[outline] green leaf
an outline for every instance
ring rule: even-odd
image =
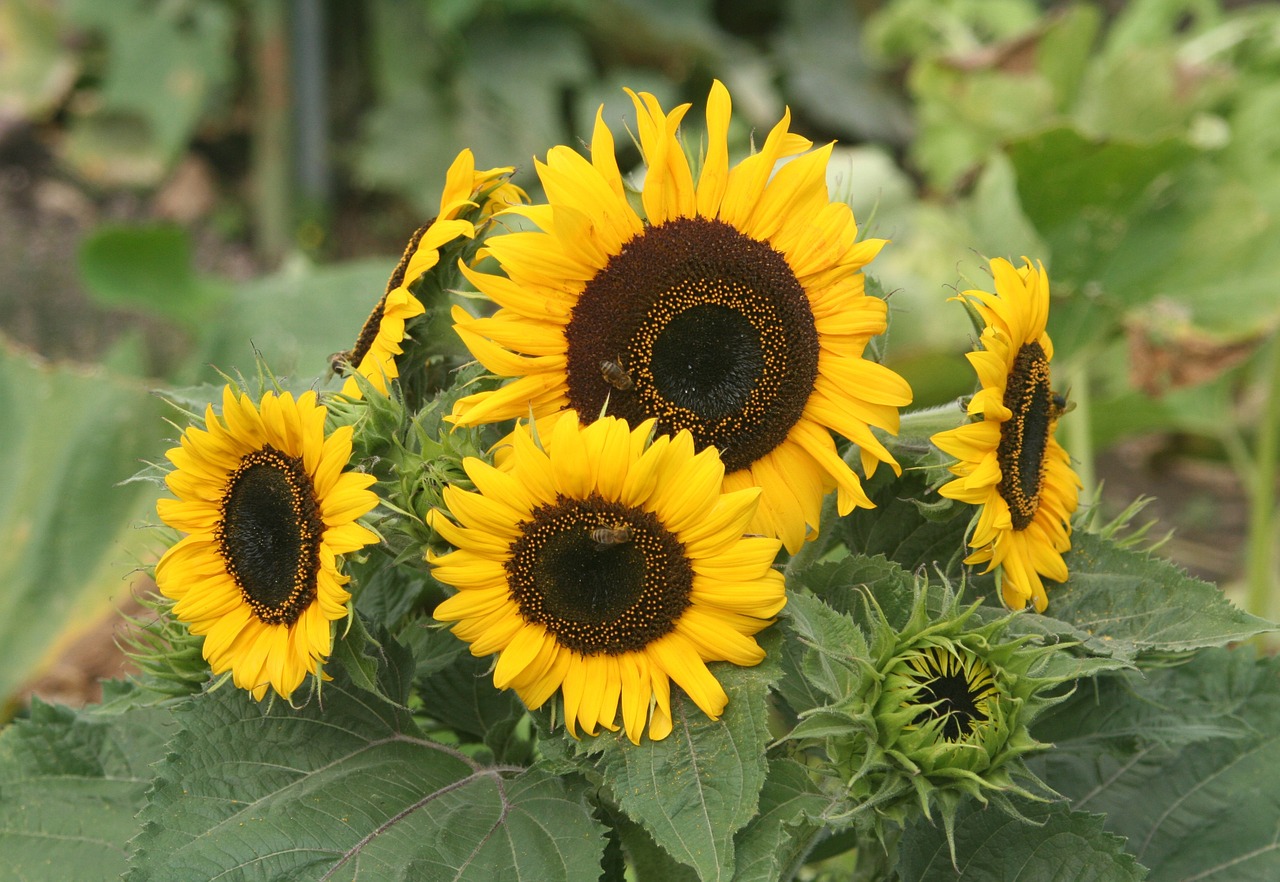
[[[1149,554],[1122,549],[1096,535],[1079,532],[1072,537],[1073,548],[1064,558],[1071,576],[1066,584],[1049,587],[1048,615],[1068,623],[1078,633],[1084,635],[1087,649],[1102,654],[1131,659],[1141,651],[1181,651],[1238,641],[1276,629],[1273,624],[1235,608],[1215,586],[1193,578],[1172,564]]]
[[[300,263],[290,264],[277,273],[238,286],[221,321],[208,329],[198,361],[228,372],[240,370],[247,376],[255,376],[257,352],[278,376],[296,375],[307,380],[328,373],[329,355],[351,347],[367,317],[381,297],[396,258],[388,257],[321,267]],[[200,379],[218,381],[210,368]],[[337,380],[330,381],[333,388],[341,387]]]
[[[138,830],[135,817],[144,804],[144,795],[152,780],[149,765],[163,757],[165,741],[174,728],[169,712],[157,709],[141,709],[119,716],[92,710],[80,712],[44,704],[35,698],[28,719],[19,720],[0,732],[0,848],[8,878],[39,882],[83,878],[90,867],[95,878],[116,878],[128,868],[124,843]]]
[[[1271,706],[1261,717],[1280,711],[1276,697],[1260,680],[1266,673],[1249,650],[1210,649],[1163,668],[1100,677],[1060,705],[1050,708],[1037,720],[1035,734],[1040,739],[1053,742],[1060,750],[1037,761],[1048,767],[1070,767],[1108,742],[1107,751],[1124,754],[1142,743],[1172,747],[1180,747],[1215,738],[1232,738],[1250,734],[1242,714],[1259,711],[1258,704]]]
[[[860,624],[865,625],[866,608],[864,590],[873,597],[892,627],[899,628],[905,625],[913,607],[915,578],[897,563],[881,555],[871,556],[852,554],[836,562],[824,562],[813,567],[804,574],[803,583],[833,608],[849,616]]]
[[[182,730],[171,744],[142,817],[143,831],[131,843],[135,853],[129,880],[287,879],[444,878],[463,880],[575,880],[597,876],[604,847],[603,829],[592,817],[578,785],[539,770],[486,767],[421,735],[407,712],[370,693],[355,690],[342,676],[325,685],[321,697],[296,711],[283,702],[256,703],[242,691],[225,688],[184,704],[178,713]]]
[[[476,658],[465,652],[460,652],[452,656],[452,663],[425,676],[419,676],[416,682],[425,712],[463,736],[481,741],[492,750],[496,759],[507,762],[520,762],[528,759],[531,748],[528,739],[518,737],[517,728],[526,717],[526,709],[513,690],[498,690],[492,683],[493,658]],[[461,645],[457,638],[445,632],[436,632],[442,637]]]
[[[231,8],[222,3],[168,4],[145,0],[123,0],[109,5],[86,0],[65,3],[67,16],[79,27],[100,31],[107,55],[94,101],[70,119],[66,154],[86,176],[101,182],[151,184],[183,149],[223,88],[230,86],[235,74],[233,46],[236,22]],[[117,135],[131,138],[148,158],[137,167],[146,173],[140,177],[123,176],[102,157],[113,152]]]
[[[851,136],[860,141],[905,143],[911,128],[909,113],[898,93],[876,75],[876,71],[867,61],[861,46],[857,11],[839,0],[812,1],[790,7],[774,44],[777,61],[787,85],[792,106],[827,130]]]
[[[227,296],[220,285],[197,276],[193,267],[191,242],[185,230],[175,226],[159,224],[140,226],[103,226],[86,238],[79,251],[80,271],[88,291],[100,303],[113,307],[134,309],[170,318],[191,326],[208,317],[210,311]]]
[[[1057,739],[1057,748],[1033,761],[1032,768],[1052,787],[1073,800],[1074,809],[1106,813],[1106,830],[1129,839],[1128,849],[1160,879],[1273,880],[1280,877],[1280,850],[1276,845],[1276,819],[1280,817],[1280,659],[1256,659],[1250,650],[1211,649],[1198,653],[1188,663],[1148,673],[1145,679],[1133,673],[1097,680],[1098,689],[1084,689],[1045,718],[1042,733]]]
[[[916,500],[936,501],[939,497],[928,489],[928,478],[920,471],[905,472],[902,478],[895,479],[890,469],[881,469],[867,485],[868,494],[876,505],[875,509],[856,509],[842,519],[836,527],[850,550],[868,557],[882,555],[912,572],[922,564],[939,567],[949,577],[959,577],[964,551],[964,532],[973,512],[971,507],[958,506],[953,516],[942,520],[925,516],[916,504]]]
[[[618,834],[630,865],[634,871],[634,878],[643,882],[650,880],[665,882],[699,882],[699,876],[693,868],[680,863],[654,842],[642,826],[628,819],[624,813],[609,818],[610,824]]]
[[[596,755],[593,766],[625,813],[643,826],[652,839],[679,862],[695,869],[702,880],[730,880],[735,868],[734,835],[757,814],[759,794],[767,773],[767,693],[777,674],[778,637],[771,630],[760,639],[770,656],[755,668],[740,668],[725,664],[712,664],[712,670],[730,698],[721,720],[711,721],[682,691],[673,688],[671,698],[673,730],[667,738],[657,742],[644,738],[639,745],[632,745],[623,734],[603,735],[583,743],[582,750]]]
[[[1169,289],[1152,284],[1152,274],[1159,274],[1168,261],[1159,258],[1191,246],[1203,252],[1203,243],[1186,237],[1189,216],[1177,206],[1177,195],[1190,184],[1185,176],[1203,155],[1180,134],[1151,140],[1092,137],[1066,125],[1032,134],[1008,144],[1007,154],[1015,169],[1023,211],[1049,247],[1044,262],[1049,266],[1057,297],[1048,329],[1062,358],[1090,348],[1120,332],[1126,305],[1145,302]]]
[[[406,566],[395,566],[386,555],[376,555],[364,564],[352,563],[347,570],[360,587],[356,597],[357,609],[371,620],[391,629],[400,627],[414,610],[433,606],[427,602],[432,592],[440,589],[427,574]]]
[[[855,693],[861,674],[849,657],[867,654],[866,637],[849,616],[835,610],[818,598],[793,591],[783,615],[783,623],[788,635],[781,652],[783,675],[778,686],[779,693],[797,713],[827,705]]]
[[[970,801],[969,811],[957,820],[955,831],[956,862],[954,866],[943,830],[919,820],[909,825],[899,844],[897,869],[903,882],[1038,882],[1049,878],[1079,882],[1138,882],[1146,877],[1146,871],[1131,855],[1124,852],[1124,839],[1103,831],[1103,817],[1069,810],[1060,804],[1021,803],[1018,808],[1032,823],[1028,823],[1004,813],[980,808]]]
[[[770,762],[768,775],[760,795],[759,814],[736,836],[737,864],[733,882],[770,882],[774,880],[791,878],[824,828],[823,814],[835,802],[820,791],[805,767],[791,759],[778,759]]]
[[[379,624],[375,626],[376,638],[369,631],[358,613],[344,621],[339,633],[339,638],[334,648],[334,658],[339,661],[353,685],[360,690],[375,692],[396,704],[404,705],[408,701],[411,679],[407,674],[413,667],[413,656],[411,651],[392,638],[386,627]]]
[[[159,457],[162,403],[140,384],[129,383],[103,369],[86,370],[41,364],[0,345],[0,448],[6,455],[6,475],[0,482],[0,665],[0,705],[41,665],[55,643],[96,622],[110,607],[110,598],[128,589],[122,578],[155,552],[156,537],[135,527],[140,520],[154,520],[155,487],[148,483],[121,484],[137,471],[139,461]]]
[[[77,75],[78,64],[74,54],[59,34],[59,22],[54,8],[34,0],[11,0],[0,6],[0,117],[10,120],[41,121],[64,100]]]

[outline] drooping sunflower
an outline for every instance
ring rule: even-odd
[[[235,685],[261,699],[269,687],[286,699],[327,658],[332,648],[333,622],[347,616],[347,577],[340,572],[339,557],[376,541],[376,535],[355,521],[378,505],[371,475],[343,471],[350,457],[352,428],[343,426],[325,435],[326,408],[317,404],[314,391],[300,395],[265,393],[259,406],[229,386],[224,389],[220,419],[209,405],[204,428],[189,427],[167,457],[175,467],[165,481],[177,498],[157,501],[158,514],[164,523],[187,534],[162,555],[154,574],[160,593],[176,601],[172,613],[203,639],[203,654],[215,675],[231,670]]]
[[[729,92],[717,81],[706,104],[707,142],[697,181],[677,133],[689,104],[665,114],[653,95],[629,93],[637,109],[639,141],[647,166],[638,213],[629,201],[610,131],[598,112],[588,160],[566,146],[554,147],[537,167],[549,203],[511,208],[540,229],[493,235],[485,245],[506,275],[463,271],[476,288],[502,307],[492,317],[474,318],[455,308],[455,328],[472,353],[490,372],[516,381],[458,400],[450,419],[464,427],[526,416],[554,420],[571,409],[589,421],[604,412],[636,424],[653,418],[661,435],[689,430],[698,450],[716,446],[726,466],[725,490],[760,486],[764,491],[751,531],[778,537],[794,553],[818,524],[823,495],[837,487],[840,513],[872,505],[855,474],[838,454],[830,429],[857,443],[866,475],[881,462],[899,466],[869,427],[897,432],[898,408],[911,402],[910,388],[900,376],[863,355],[870,338],[886,330],[886,303],[865,293],[862,269],[886,243],[876,238],[859,241],[852,209],[827,197],[826,169],[833,145],[810,151],[811,142],[789,131],[789,111],[769,134],[759,152],[730,168],[727,141],[731,107]]]
[[[492,216],[494,212],[525,199],[524,191],[504,179],[514,171],[510,166],[476,171],[472,152],[465,148],[456,158],[447,172],[438,215],[414,233],[390,278],[385,292],[366,320],[352,349],[335,355],[335,370],[340,362],[351,366],[385,395],[388,381],[400,376],[395,360],[401,353],[406,321],[424,313],[424,306],[409,289],[421,276],[434,268],[440,260],[440,249],[457,239],[475,237],[477,223]],[[355,379],[348,377],[341,392],[348,397],[359,398],[361,393]]]
[[[718,718],[729,699],[706,662],[756,665],[765,655],[752,636],[768,625],[786,602],[783,575],[771,568],[780,544],[775,538],[742,536],[758,504],[759,488],[722,491],[724,468],[714,448],[696,452],[692,435],[686,431],[651,439],[652,419],[631,429],[626,422],[608,416],[585,426],[569,412],[547,433],[539,421],[535,430],[546,446],[540,449],[527,425],[516,426],[511,454],[500,469],[470,457],[463,464],[477,491],[446,487],[443,498],[453,520],[437,512],[431,523],[456,550],[441,556],[427,555],[437,579],[459,590],[435,609],[435,618],[447,622],[477,657],[500,652],[493,674],[497,688],[514,688],[528,707],[537,708],[560,690],[568,729],[594,735],[599,725],[614,731],[619,708],[628,738],[638,744],[647,719],[650,739],[661,740],[671,732],[670,682],[675,681],[710,718]]]
[[[1050,364],[1054,349],[1046,328],[1049,306],[1049,281],[1042,265],[1017,267],[998,257],[991,261],[995,293],[970,289],[959,296],[977,310],[985,325],[980,338],[980,349],[967,355],[979,378],[982,389],[971,398],[967,412],[977,420],[931,437],[938,449],[959,459],[949,470],[958,477],[939,488],[943,496],[981,507],[968,542],[972,550],[965,563],[988,563],[986,572],[999,567],[1003,599],[1010,608],[1023,609],[1029,601],[1041,612],[1048,603],[1042,577],[1062,583],[1068,575],[1062,554],[1070,548],[1070,517],[1077,507],[1080,482],[1054,432],[1066,404],[1052,389]]]

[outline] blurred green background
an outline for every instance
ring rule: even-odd
[[[886,360],[911,380],[921,407],[970,392],[972,328],[948,295],[988,283],[987,257],[1043,259],[1052,275],[1056,382],[1078,405],[1059,430],[1085,479],[1094,517],[1106,518],[1146,494],[1157,533],[1174,530],[1164,553],[1261,615],[1276,615],[1277,467],[1280,418],[1280,10],[1273,4],[1192,0],[1049,4],[1018,0],[494,0],[0,0],[0,448],[8,458],[0,486],[0,699],[12,710],[31,687],[62,701],[91,699],[95,677],[119,672],[112,636],[155,555],[153,483],[129,480],[171,445],[185,420],[152,390],[219,381],[217,371],[253,373],[258,351],[277,374],[305,384],[325,373],[328,354],[349,347],[411,231],[433,214],[446,167],[461,148],[473,148],[480,166],[517,165],[517,181],[539,197],[531,160],[555,144],[581,144],[601,103],[627,163],[636,164],[624,86],[653,92],[667,106],[691,100],[695,126],[712,77],[725,81],[734,97],[736,156],[744,155],[790,106],[795,129],[819,142],[838,141],[829,176],[834,195],[851,203],[870,234],[893,239],[870,270],[891,298]]]

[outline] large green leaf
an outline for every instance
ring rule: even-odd
[[[1023,210],[1044,237],[1053,254],[1054,275],[1074,280],[1078,287],[1093,279],[1123,240],[1139,207],[1152,197],[1152,187],[1195,158],[1198,152],[1182,138],[1170,136],[1153,142],[1092,138],[1067,125],[1040,132],[1013,142],[1007,150],[1016,171]]]
[[[396,260],[392,257],[348,262],[331,266],[316,266],[301,262],[290,264],[277,273],[239,286],[232,296],[224,316],[210,330],[199,360],[227,372],[238,370],[251,377],[256,373],[255,353],[259,353],[276,376],[297,376],[303,385],[329,372],[329,355],[352,347],[367,316],[381,297]],[[211,368],[200,379],[217,380]]]
[[[117,717],[100,709],[81,712],[42,704],[37,698],[28,718],[14,723],[0,733],[0,844],[5,877],[33,882],[81,879],[91,870],[94,879],[116,878],[127,869],[126,842],[137,830],[136,814],[144,804],[144,795],[151,782],[150,764],[164,756],[164,745],[174,728],[168,711],[141,708]]]
[[[792,591],[783,619],[783,625],[789,637],[783,644],[780,657],[783,671],[777,690],[796,713],[825,706],[854,694],[863,676],[853,659],[867,656],[866,638],[853,619],[811,595]]]
[[[146,225],[142,226],[104,226],[97,229],[82,243],[79,253],[80,271],[89,293],[104,305],[142,310],[193,325],[206,318],[215,304],[226,297],[225,286],[196,275],[192,261],[192,248],[189,236],[182,228],[170,225]]]
[[[1070,624],[1073,637],[1084,640],[1089,650],[1121,658],[1132,658],[1141,651],[1183,651],[1241,640],[1275,629],[1272,624],[1234,607],[1215,586],[1193,578],[1174,565],[1150,554],[1125,549],[1093,534],[1076,533],[1071,551],[1064,557],[1071,576],[1066,584],[1048,586],[1048,616]]]
[[[1160,880],[1190,879],[1273,880],[1280,877],[1280,850],[1276,846],[1276,822],[1280,815],[1280,662],[1273,658],[1256,659],[1251,651],[1216,649],[1201,651],[1190,662],[1161,670],[1117,675],[1099,680],[1097,689],[1083,689],[1045,718],[1036,736],[1053,738],[1057,747],[1034,762],[1033,769],[1080,810],[1105,813],[1105,829],[1128,839],[1128,849]]]
[[[736,836],[737,864],[734,882],[770,882],[774,880],[791,878],[824,829],[823,814],[837,801],[821,791],[804,766],[791,759],[781,759],[770,762],[768,776],[760,795],[759,814]]]
[[[31,0],[10,0],[0,7],[0,117],[10,120],[41,120],[62,101],[75,80],[78,64],[73,54],[59,37],[57,16],[49,5]]]
[[[455,750],[423,738],[405,709],[352,687],[341,677],[325,686],[322,696],[296,711],[283,702],[258,704],[242,691],[227,688],[185,704],[177,714],[183,729],[171,744],[141,819],[144,829],[131,844],[135,853],[129,880],[287,879],[444,878],[459,880],[575,880],[596,877],[605,839],[574,781],[534,769],[484,766]]]
[[[0,483],[0,663],[0,703],[46,659],[55,643],[106,613],[111,597],[127,593],[125,577],[146,558],[155,539],[136,527],[140,520],[154,520],[154,486],[145,483],[121,484],[137,471],[140,461],[159,455],[162,403],[139,384],[128,382],[101,368],[92,370],[42,364],[0,345],[0,447],[7,459],[6,476]]]
[[[65,156],[88,178],[105,183],[154,184],[189,141],[200,121],[233,79],[235,21],[230,7],[222,3],[170,4],[147,0],[125,0],[111,4],[74,0],[63,5],[70,22],[102,36],[106,57],[93,101],[70,118],[64,146]]]
[[[1138,882],[1146,877],[1146,870],[1124,851],[1124,839],[1106,832],[1102,817],[1069,810],[1059,804],[1027,804],[1018,806],[1031,823],[1001,812],[974,806],[956,823],[955,839],[956,859],[954,865],[943,829],[919,821],[912,823],[900,841],[898,871],[903,882],[1039,882],[1043,880],[1071,880],[1075,882]]]
[[[738,668],[724,663],[712,667],[730,699],[721,720],[711,721],[684,693],[673,688],[671,702],[674,730],[662,742],[645,739],[633,746],[622,734],[604,735],[583,744],[582,750],[596,755],[591,763],[622,809],[677,861],[695,869],[702,880],[731,880],[735,871],[734,835],[756,815],[767,770],[765,751],[768,743],[766,695],[777,675],[778,634],[768,631],[760,640],[771,656],[755,668]]]

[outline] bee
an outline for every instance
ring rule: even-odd
[[[622,365],[620,359],[615,361],[606,359],[601,361],[600,366],[602,377],[609,385],[619,390],[627,390],[633,388],[633,382],[630,374]]]
[[[1055,420],[1075,409],[1075,402],[1068,399],[1069,393],[1057,393],[1051,393],[1051,403],[1050,408],[1052,420]]]
[[[339,376],[343,374],[352,367],[352,358],[353,354],[352,350],[343,350],[334,353],[328,357],[328,362],[331,376]]]
[[[592,529],[590,534],[591,538],[597,545],[597,550],[600,550],[629,542],[633,537],[633,532],[631,526],[624,522],[616,522],[611,526],[602,526]]]

